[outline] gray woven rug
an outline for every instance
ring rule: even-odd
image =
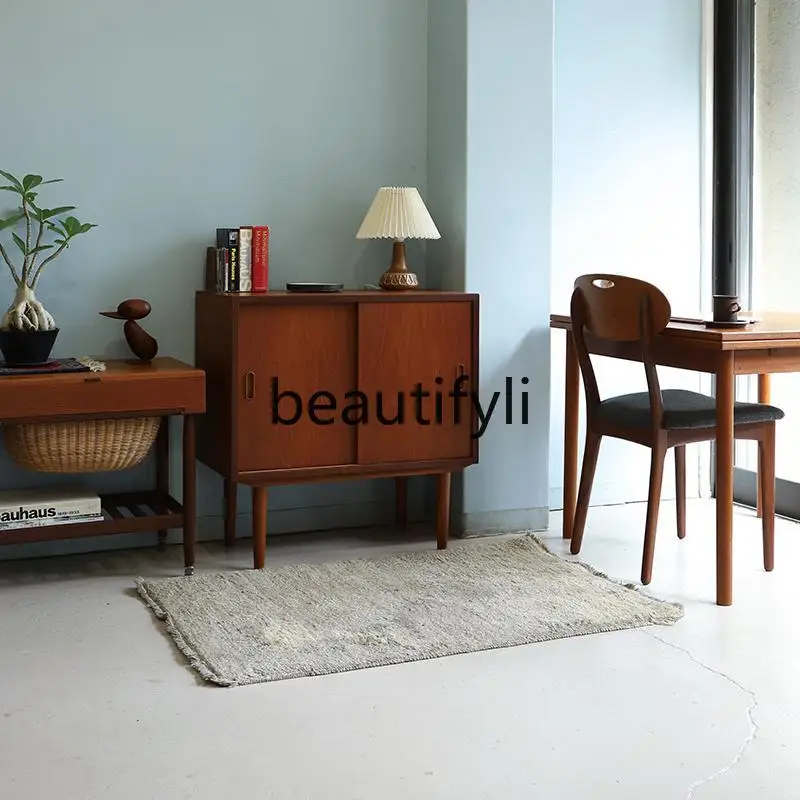
[[[229,686],[332,673],[655,624],[672,624],[684,614],[681,606],[653,599],[632,587],[618,584],[581,564],[564,560],[548,552],[532,535],[509,539],[463,543],[444,551],[431,550],[397,555],[377,560],[353,560],[319,564],[299,564],[260,571],[248,570],[151,580],[137,579],[137,591],[166,627],[191,666],[207,681]]]

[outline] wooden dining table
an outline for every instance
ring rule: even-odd
[[[673,317],[665,330],[655,338],[653,352],[657,365],[714,374],[717,421],[715,455],[716,531],[716,604],[729,607],[733,600],[733,486],[734,440],[733,414],[736,375],[758,374],[758,402],[770,402],[769,375],[776,373],[800,372],[800,313],[751,313],[752,322],[745,327],[727,328],[708,327],[702,320],[685,317]],[[549,327],[566,331],[565,364],[565,404],[563,506],[563,537],[571,538],[577,498],[580,390],[580,370],[568,315],[551,314]],[[586,335],[589,353],[631,361],[641,361],[641,348],[634,343],[602,340]]]

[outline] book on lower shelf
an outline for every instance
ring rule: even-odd
[[[95,515],[82,515],[66,516],[47,519],[42,519],[30,520],[23,522],[14,522],[0,523],[0,539],[4,531],[28,529],[40,527],[59,526],[64,525],[90,523],[103,521],[106,517],[102,514]]]
[[[80,483],[50,487],[34,487],[21,489],[0,491],[0,531],[14,529],[104,520],[100,496]]]

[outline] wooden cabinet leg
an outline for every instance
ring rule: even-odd
[[[450,518],[451,477],[451,473],[440,473],[437,477],[437,505],[436,522],[437,544],[437,549],[446,549],[448,542]]]
[[[408,481],[407,477],[397,477],[395,480],[395,519],[397,527],[406,527],[407,523],[407,489]]]
[[[156,442],[156,490],[161,498],[169,494],[169,424],[170,418],[166,416],[161,419]],[[168,532],[165,528],[157,531],[158,539],[158,547],[161,551],[166,547]]]
[[[263,569],[265,564],[267,531],[267,488],[263,486],[253,486],[252,491],[252,524],[254,569]]]
[[[194,571],[196,535],[196,458],[195,419],[194,415],[184,415],[183,428],[183,529],[184,571],[185,575],[192,575]]]
[[[224,529],[224,538],[226,547],[231,547],[235,544],[236,534],[237,499],[238,487],[238,483],[228,478],[224,478],[224,485],[225,510]]]

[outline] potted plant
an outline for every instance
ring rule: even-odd
[[[74,206],[45,208],[37,201],[39,186],[62,181],[62,179],[43,180],[42,176],[29,174],[20,179],[1,169],[0,174],[8,183],[0,189],[19,196],[19,206],[11,215],[0,219],[0,231],[9,230],[14,244],[19,252],[19,268],[15,265],[6,249],[0,241],[0,255],[10,270],[16,286],[14,300],[0,321],[0,350],[8,366],[44,363],[48,360],[59,330],[53,317],[36,297],[35,292],[44,269],[62,253],[76,236],[87,232],[97,225],[81,222],[74,216],[63,216],[74,210]],[[45,242],[45,233],[51,234],[52,242]]]

